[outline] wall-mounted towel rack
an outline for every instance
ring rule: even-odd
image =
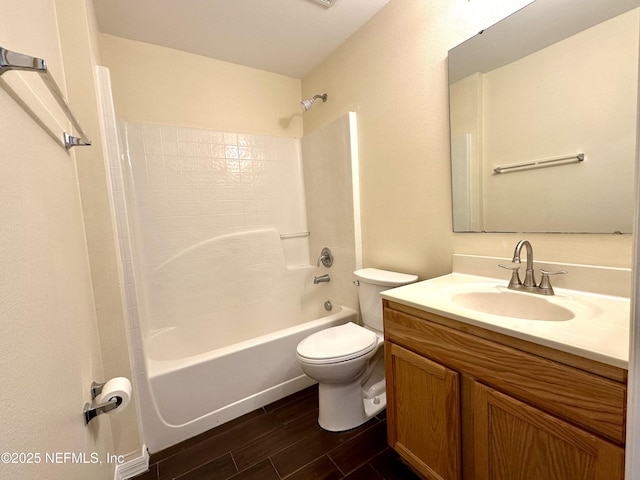
[[[540,168],[552,166],[557,166],[572,163],[582,162],[585,157],[584,153],[578,153],[580,154],[569,155],[565,155],[561,157],[557,157],[546,159],[512,164],[501,166],[497,166],[493,169],[496,174],[507,173],[511,171],[517,171],[535,168]]]
[[[80,135],[80,137],[75,137],[64,131],[63,138],[64,145],[68,149],[75,146],[89,146],[91,143],[77,121],[66,102],[64,96],[47,68],[45,60],[40,58],[30,56],[8,50],[0,46],[0,77],[6,72],[11,70],[28,71],[33,71],[39,73],[43,81],[53,95],[59,105]]]

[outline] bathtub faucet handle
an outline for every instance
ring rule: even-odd
[[[324,247],[321,252],[321,254],[317,261],[317,266],[319,267],[321,263],[326,267],[328,268],[332,266],[334,258],[332,253],[329,247]]]

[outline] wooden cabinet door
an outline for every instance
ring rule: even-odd
[[[457,480],[461,479],[460,456],[460,410],[459,377],[458,373],[387,341],[385,348],[385,360],[386,364],[388,443],[417,471],[428,480]]]
[[[553,416],[475,381],[473,387],[473,423],[475,480],[622,480],[624,476],[624,453],[623,449]]]

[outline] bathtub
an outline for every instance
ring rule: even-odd
[[[147,381],[138,383],[142,406],[141,412],[144,434],[149,450],[154,453],[240,416],[316,383],[305,375],[298,364],[295,354],[297,344],[305,337],[319,330],[357,320],[357,312],[347,307],[334,306],[333,310],[303,323],[223,346],[229,339],[220,339],[220,333],[205,325],[189,324],[180,328],[170,328],[155,332],[144,341],[144,348],[147,371]],[[278,319],[261,323],[278,324]]]

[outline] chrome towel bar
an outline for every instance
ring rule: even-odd
[[[517,171],[525,169],[546,167],[549,166],[563,165],[569,163],[573,163],[582,162],[585,157],[584,153],[580,153],[573,155],[565,155],[565,156],[533,161],[519,163],[502,166],[496,166],[493,171],[497,174],[506,173],[510,170]]]
[[[89,146],[91,143],[71,111],[61,91],[47,68],[45,60],[40,58],[30,56],[8,50],[0,46],[0,77],[6,72],[11,70],[26,71],[33,71],[39,73],[43,81],[53,95],[59,105],[71,122],[74,127],[81,136],[76,138],[64,131],[63,140],[66,149],[76,146]]]

